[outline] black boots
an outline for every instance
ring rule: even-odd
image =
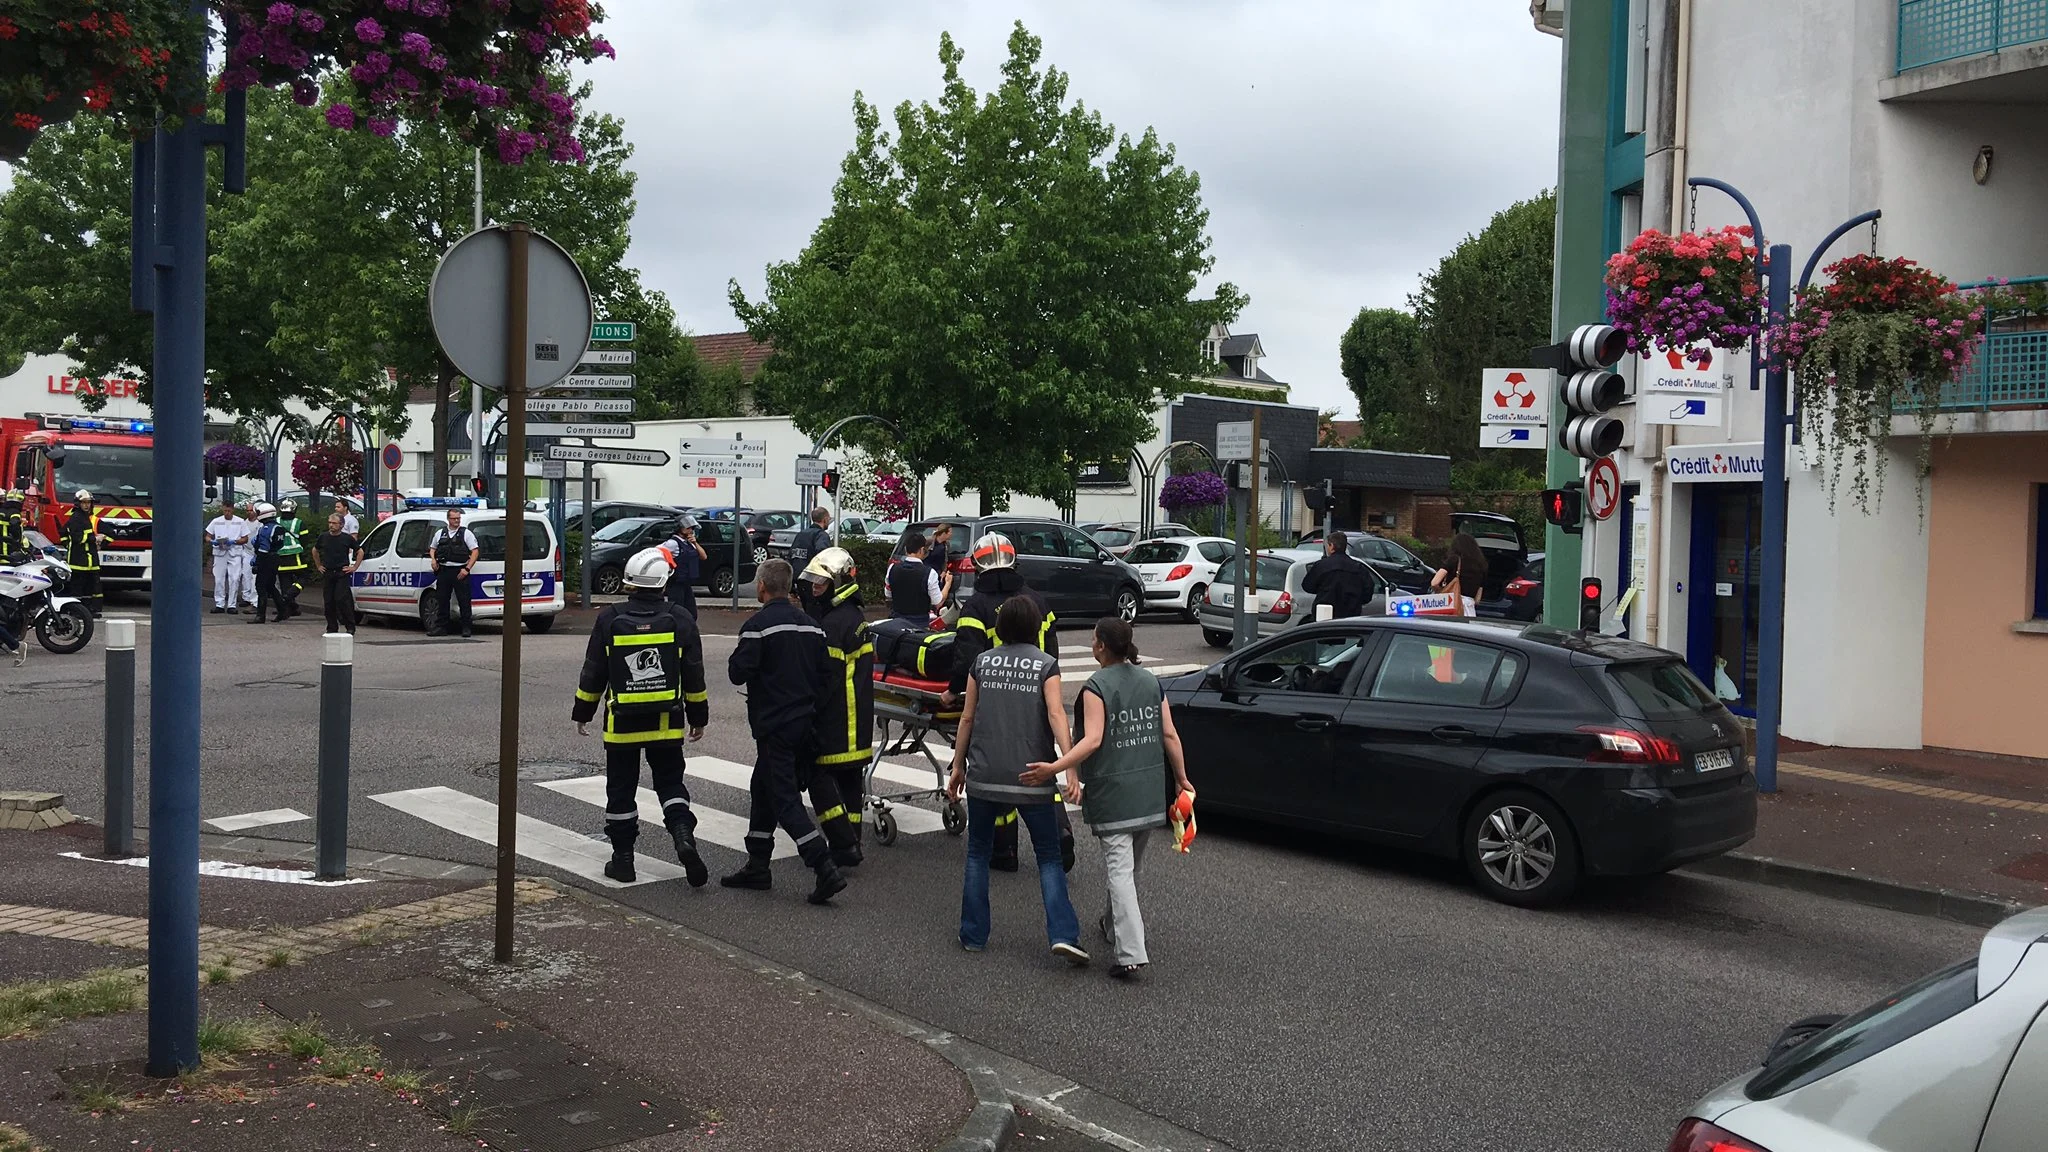
[[[669,828],[679,862],[683,865],[688,883],[693,887],[704,887],[708,880],[708,870],[699,853],[691,830],[678,824]]]
[[[836,894],[847,888],[847,882],[830,856],[825,856],[815,865],[816,883],[814,889],[806,898],[808,902],[817,905],[827,904]]]
[[[636,876],[633,851],[630,846],[623,849],[615,847],[612,857],[603,867],[603,875],[617,882],[629,884],[635,882]]]
[[[772,888],[772,877],[768,859],[750,856],[748,862],[737,872],[721,877],[720,882],[723,887],[767,891]]]

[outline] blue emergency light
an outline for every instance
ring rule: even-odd
[[[1415,602],[1411,599],[1402,599],[1395,602],[1395,615],[1402,617],[1413,617],[1416,613]]]
[[[472,496],[449,497],[445,496],[430,496],[428,497],[405,497],[404,501],[408,510],[414,510],[434,508],[478,508],[482,506],[482,502],[478,497]]]
[[[148,420],[87,417],[46,416],[44,420],[45,427],[62,430],[91,431],[146,435],[153,434],[153,422]]]

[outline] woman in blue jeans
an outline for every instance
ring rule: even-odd
[[[998,646],[980,654],[970,671],[948,787],[950,798],[967,797],[967,858],[962,900],[960,942],[967,951],[983,951],[990,933],[989,876],[996,818],[1014,806],[1030,836],[1039,873],[1048,937],[1054,954],[1078,966],[1090,960],[1079,944],[1079,924],[1069,896],[1061,855],[1054,769],[1049,765],[1070,743],[1056,657],[1036,647],[1041,614],[1029,597],[1013,596],[1004,603],[996,618]],[[1068,788],[1076,788],[1075,772],[1068,771]]]

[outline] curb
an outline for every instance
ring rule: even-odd
[[[2023,903],[1935,887],[1917,886],[1824,867],[1759,856],[1733,853],[1685,865],[1680,871],[1778,887],[1912,915],[1931,917],[1987,929],[2030,906]]]

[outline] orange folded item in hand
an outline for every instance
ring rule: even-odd
[[[1173,847],[1178,852],[1187,853],[1197,834],[1197,825],[1193,805],[1196,793],[1185,791],[1179,794],[1169,810]]]

